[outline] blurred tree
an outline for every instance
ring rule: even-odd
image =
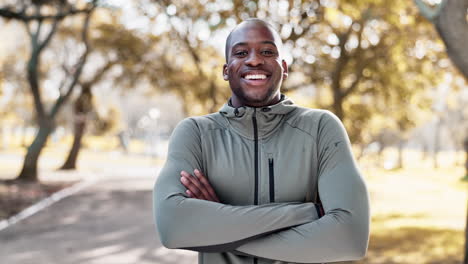
[[[158,11],[150,14],[144,10],[141,11],[155,21],[157,26],[163,16],[166,20],[168,34],[171,44],[171,49],[168,55],[171,59],[167,61],[167,68],[174,74],[175,79],[169,78],[173,90],[182,98],[187,114],[201,114],[205,112],[214,112],[224,103],[229,94],[229,90],[223,80],[220,69],[219,72],[216,67],[223,64],[223,59],[212,44],[211,46],[207,41],[210,35],[223,27],[226,24],[218,20],[214,23],[208,22],[209,18],[213,15],[219,13],[211,11],[205,7],[206,3],[189,1],[154,1]],[[195,105],[200,104],[203,109],[201,109]],[[188,87],[194,87],[189,90]],[[181,72],[185,73],[181,76]]]
[[[220,77],[222,58],[221,52],[207,52],[212,49],[221,47],[229,30],[242,20],[251,17],[265,18],[276,27],[284,41],[287,54],[286,58],[290,65],[290,77],[283,86],[283,92],[313,94],[315,101],[312,105],[321,108],[328,108],[343,120],[353,143],[366,145],[372,140],[382,127],[370,127],[377,124],[405,132],[414,126],[418,111],[407,111],[410,104],[424,109],[430,107],[426,99],[416,95],[428,87],[434,87],[440,77],[435,73],[438,67],[432,63],[444,55],[437,49],[438,44],[432,40],[433,35],[428,23],[417,23],[412,17],[417,11],[408,1],[396,1],[388,2],[376,0],[356,1],[272,1],[264,0],[254,1],[240,0],[230,1],[207,0],[194,3],[190,1],[153,1],[158,8],[156,12],[151,13],[145,8],[144,13],[157,21],[167,21],[174,45],[169,52],[185,53],[198,73],[194,86],[183,85],[184,96],[194,99],[214,102],[204,112],[217,110],[214,106],[224,102],[221,98],[226,98],[230,92],[225,83],[218,86],[209,85],[214,76]],[[372,119],[386,118],[388,122],[373,122]],[[397,111],[388,111],[389,107]],[[400,121],[392,121],[400,117]]]
[[[4,70],[0,71],[0,97],[3,96],[3,88],[5,76],[4,75],[3,71]]]
[[[296,64],[304,74],[304,84],[312,83],[315,87],[317,101],[316,106],[330,109],[345,123],[352,142],[365,145],[372,141],[374,136],[384,127],[395,129],[403,134],[414,126],[417,111],[407,111],[412,102],[415,107],[427,108],[429,104],[417,96],[427,86],[433,86],[437,82],[436,67],[430,63],[441,55],[433,50],[427,49],[426,54],[416,54],[417,44],[431,41],[422,32],[428,32],[427,27],[415,27],[414,21],[404,19],[414,11],[405,1],[384,2],[380,1],[348,1],[346,2],[329,2],[324,9],[324,21],[314,26],[314,30],[301,39],[290,45],[296,55],[292,70]],[[385,122],[374,122],[373,119],[385,119]],[[401,32],[409,32],[403,36]],[[413,78],[418,75],[425,77]],[[402,139],[401,145],[406,140]]]
[[[39,129],[35,139],[29,147],[24,160],[23,167],[17,179],[34,181],[38,181],[37,168],[38,158],[50,134],[54,128],[54,121],[57,114],[69,98],[77,82],[88,54],[87,45],[87,33],[91,15],[96,7],[97,1],[87,2],[76,2],[48,0],[41,1],[21,1],[15,5],[6,5],[0,8],[0,16],[8,20],[14,19],[23,23],[31,40],[30,55],[27,66],[27,78],[34,101],[36,119]],[[53,105],[50,110],[47,110],[41,98],[41,77],[42,73],[41,56],[46,47],[48,46],[56,33],[60,23],[66,18],[78,14],[84,14],[84,20],[81,33],[83,42],[85,46],[85,50],[82,55],[74,66],[71,75],[66,75],[67,78],[62,82],[59,88],[60,94]]]
[[[446,46],[446,50],[449,57],[455,66],[462,74],[468,81],[468,52],[466,48],[466,43],[468,43],[468,0],[444,0],[432,7],[421,0],[415,0],[415,3],[418,7],[422,15],[432,23]],[[467,218],[465,250],[464,264],[468,264],[468,212],[467,214]],[[467,176],[468,174],[468,150],[466,150],[466,160],[467,158],[465,169]],[[465,130],[465,142],[468,142],[468,135]]]
[[[109,22],[101,23],[90,29],[90,37],[89,41],[92,48],[90,52],[89,56],[101,61],[100,65],[96,67],[95,63],[89,67],[95,67],[89,73],[85,81],[84,74],[79,82],[80,93],[74,103],[74,131],[73,142],[67,158],[61,168],[67,170],[76,168],[76,163],[81,145],[82,138],[85,131],[86,124],[90,116],[94,109],[93,104],[93,87],[103,80],[113,82],[117,88],[133,88],[137,83],[145,79],[148,80],[154,75],[161,76],[160,64],[158,58],[159,55],[155,48],[158,44],[159,38],[151,35],[139,33],[133,30],[128,29],[118,21],[118,17],[115,13],[106,15],[111,18]],[[72,29],[70,27],[59,33],[72,37],[76,37],[75,32],[79,29]],[[120,69],[119,74],[106,74],[117,68]]]
[[[465,253],[464,264],[468,264],[468,202],[467,205],[467,213],[465,231]],[[466,161],[465,165],[467,169],[468,167],[468,138],[466,138],[464,142],[464,147],[466,155]],[[465,176],[465,179],[468,178],[468,172]]]
[[[421,0],[415,0],[415,2],[423,16],[433,23],[442,40],[446,46],[446,50],[448,55],[454,64],[466,79],[468,80],[468,53],[465,46],[466,41],[468,41],[468,25],[467,18],[468,0],[443,0],[438,4],[433,7],[431,7]]]

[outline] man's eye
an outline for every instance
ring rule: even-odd
[[[263,55],[268,56],[272,56],[276,54],[274,51],[269,50],[265,50],[261,52]]]
[[[246,56],[247,54],[247,52],[245,51],[238,51],[233,54],[236,56]]]

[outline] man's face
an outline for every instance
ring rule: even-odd
[[[232,104],[237,107],[243,105],[258,107],[274,104],[279,101],[280,95],[279,90],[283,79],[287,78],[287,65],[285,61],[281,59],[280,52],[281,40],[266,26],[260,23],[256,23],[250,22],[239,26],[231,35],[230,41],[228,44],[228,60],[223,69],[223,78],[229,82],[232,92]]]

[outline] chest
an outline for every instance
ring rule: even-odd
[[[296,202],[311,201],[315,195],[317,164],[316,144],[314,139],[309,135],[293,128],[286,128],[280,129],[267,138],[261,138],[255,141],[241,136],[227,129],[220,129],[211,131],[203,137],[202,144],[204,170],[219,197],[224,204],[239,205],[261,204],[275,202]]]

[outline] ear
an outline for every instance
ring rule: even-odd
[[[226,82],[227,81],[229,80],[229,76],[227,66],[227,64],[224,64],[223,67],[223,78]]]
[[[287,79],[288,75],[288,66],[286,62],[284,61],[286,60],[282,60],[283,72],[283,80]]]

